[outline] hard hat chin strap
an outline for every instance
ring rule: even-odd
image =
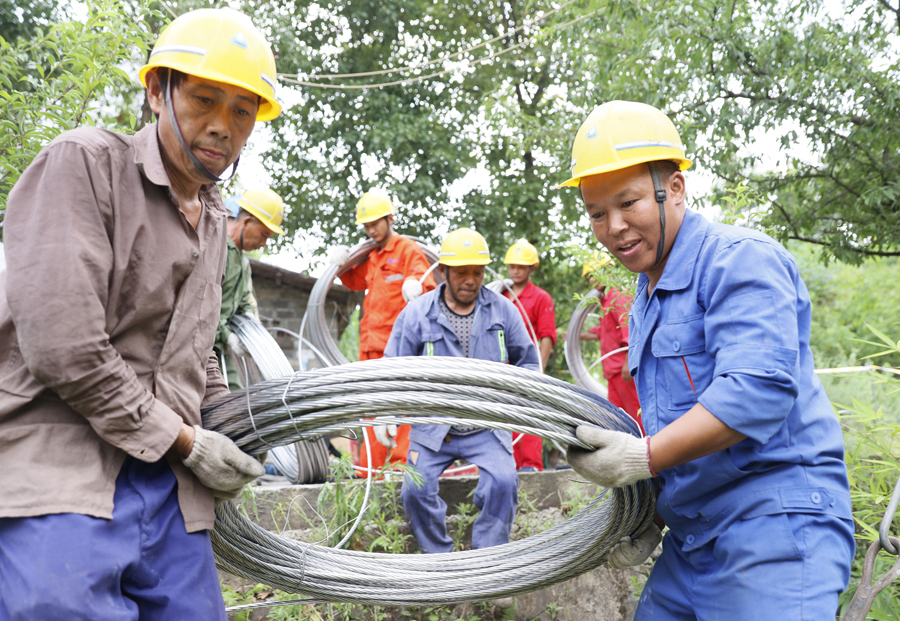
[[[659,246],[658,244],[655,267],[660,263],[663,254],[665,242],[665,230],[666,226],[665,209],[665,202],[667,198],[666,191],[662,187],[657,168],[654,162],[648,162],[648,165],[654,186],[656,202],[658,203],[661,228]]]
[[[234,162],[231,175],[227,178],[221,178],[207,168],[191,150],[184,139],[177,121],[171,96],[172,72],[170,69],[166,86],[165,95],[165,103],[168,111],[171,126],[182,148],[198,171],[211,182],[218,183],[232,178],[236,173],[239,163],[240,157]]]

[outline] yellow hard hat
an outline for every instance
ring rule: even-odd
[[[146,87],[146,72],[157,67],[165,67],[195,76],[244,88],[261,98],[256,121],[267,121],[275,118],[281,113],[281,105],[275,100],[276,67],[273,54],[267,40],[246,15],[230,8],[215,9],[198,9],[181,15],[167,26],[156,41],[147,64],[140,69],[139,78]]]
[[[286,234],[280,225],[283,219],[284,211],[282,198],[269,188],[262,187],[247,190],[241,195],[238,201],[240,207],[250,213],[262,222],[271,231],[278,234]]]
[[[506,253],[504,260],[504,264],[510,264],[534,266],[539,264],[539,256],[535,247],[530,243],[524,240],[520,240],[511,246]]]
[[[668,160],[678,163],[680,170],[687,170],[692,162],[684,157],[684,148],[677,130],[672,122],[664,113],[652,106],[642,103],[623,101],[611,101],[596,107],[582,124],[576,135],[572,151],[571,178],[558,186],[578,187],[583,177],[605,173],[652,161]]]
[[[441,246],[439,264],[449,266],[482,265],[487,265],[491,263],[490,255],[487,244],[482,235],[469,228],[460,228],[450,233],[444,240]]]
[[[357,209],[356,224],[359,225],[374,221],[396,212],[388,194],[384,191],[379,189],[372,189],[365,193],[360,199],[357,204]]]
[[[594,253],[586,264],[584,264],[582,272],[582,277],[584,277],[591,273],[597,272],[607,265],[613,262],[608,253],[600,251]]]

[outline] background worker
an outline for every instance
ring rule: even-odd
[[[394,323],[402,310],[425,291],[431,291],[437,286],[430,273],[421,284],[420,279],[430,266],[424,252],[415,241],[394,232],[393,228],[395,208],[387,194],[380,190],[374,189],[365,193],[358,201],[356,223],[363,226],[367,237],[377,244],[378,248],[371,252],[363,263],[353,267],[339,276],[343,285],[352,290],[368,290],[363,303],[363,311],[359,329],[360,335],[359,360],[377,359],[382,357]],[[377,471],[387,463],[405,464],[409,442],[409,425],[382,425],[367,429],[372,460],[369,464],[364,444],[359,448],[359,466]],[[346,246],[339,246],[332,252],[331,261],[340,267],[349,261],[350,253]],[[362,469],[360,475],[369,473]]]
[[[517,305],[506,287],[501,290],[504,297],[512,300],[526,323],[526,331],[529,324],[535,333],[528,330],[529,335],[536,338],[543,369],[545,370],[557,338],[554,304],[551,295],[531,281],[531,275],[539,264],[539,256],[536,248],[526,240],[521,240],[510,246],[503,261],[508,267],[508,274],[511,281],[512,294],[518,301]],[[519,472],[543,471],[543,446],[541,437],[516,432],[512,435],[514,442],[520,436],[524,436],[514,444],[514,457]]]
[[[569,463],[584,477],[606,487],[620,487],[655,476],[661,488],[656,505],[659,517],[668,527],[663,548],[645,585],[635,617],[636,621],[670,619],[834,619],[840,593],[846,588],[855,546],[849,489],[840,426],[815,371],[810,347],[810,299],[793,257],[779,244],[760,232],[711,222],[685,208],[686,182],[683,171],[689,167],[678,132],[665,113],[644,104],[614,100],[595,109],[576,134],[571,178],[562,185],[578,186],[595,236],[628,270],[640,274],[630,320],[630,369],[636,378],[647,438],[579,425],[577,437],[598,448],[592,452],[569,448]],[[617,568],[642,562],[657,545],[660,530],[653,524],[635,539],[621,542],[610,552],[610,563]]]
[[[140,75],[157,122],[130,136],[88,126],[62,134],[40,152],[10,192],[4,228],[7,270],[0,280],[0,486],[0,619],[15,621],[79,619],[110,620],[227,619],[208,533],[214,522],[214,497],[235,497],[246,483],[263,473],[263,467],[223,435],[201,429],[200,406],[228,392],[213,352],[226,250],[226,212],[215,183],[237,160],[256,122],[275,118],[281,110],[274,97],[275,63],[269,45],[247,16],[230,9],[203,9],[181,15],[162,31]]]
[[[446,281],[403,311],[397,319],[384,356],[447,356],[499,361],[538,370],[537,352],[518,313],[507,299],[482,286],[486,267],[491,261],[486,241],[479,233],[467,228],[461,228],[449,234],[441,245],[440,264]],[[479,480],[473,501],[481,512],[473,526],[473,548],[484,548],[508,542],[517,503],[517,478],[510,432],[462,426],[436,425],[416,425],[410,433],[409,463],[416,467],[425,481],[420,488],[405,478],[401,493],[404,509],[420,548],[427,553],[451,552],[454,543],[447,533],[445,518],[447,505],[438,495],[438,477],[459,458],[479,466]]]
[[[228,322],[235,315],[246,315],[258,321],[258,313],[253,295],[251,267],[249,259],[243,252],[263,248],[272,234],[284,234],[281,224],[283,217],[283,202],[280,196],[269,188],[262,187],[247,190],[239,196],[230,198],[226,203],[235,205],[238,211],[228,218],[227,255],[224,280],[222,286],[222,300],[215,344],[216,353],[222,360],[226,345],[238,357],[247,354],[237,335],[230,330]],[[240,378],[243,373],[231,359],[226,361],[225,366],[229,389],[233,391],[243,387]]]
[[[581,341],[599,341],[601,357],[622,348],[627,348],[629,342],[628,315],[633,301],[633,297],[614,288],[599,284],[594,286],[600,294],[601,318],[598,324],[580,335]],[[623,409],[641,425],[640,406],[634,381],[630,373],[627,350],[604,357],[601,362],[603,376],[607,383],[608,399],[612,404]],[[594,259],[583,267],[583,277],[589,277],[610,263],[610,257],[605,253],[595,253]]]

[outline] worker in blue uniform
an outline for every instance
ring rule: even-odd
[[[685,208],[685,170],[689,167],[678,132],[665,114],[645,104],[616,101],[600,105],[589,116],[574,139],[572,177],[562,185],[578,186],[596,238],[629,270],[640,274],[630,318],[629,370],[636,380],[647,438],[580,425],[577,437],[597,448],[592,451],[569,449],[569,462],[581,475],[605,487],[620,487],[655,476],[659,487],[656,524],[614,546],[608,558],[613,567],[641,564],[661,540],[659,526],[668,526],[661,553],[642,592],[635,620],[834,620],[840,594],[847,586],[855,548],[849,491],[840,426],[815,371],[809,343],[811,316],[809,296],[792,255],[763,233],[711,222]]]
[[[450,233],[441,245],[440,261],[445,280],[439,287],[409,304],[398,316],[384,353],[385,357],[408,356],[447,356],[490,360],[536,370],[540,368],[537,352],[518,311],[508,299],[482,286],[486,266],[491,261],[484,237],[471,229],[463,228]],[[517,504],[518,481],[513,451],[511,432],[464,426],[434,425],[413,425],[407,463],[416,467],[425,481],[420,487],[405,478],[401,494],[405,512],[420,548],[427,553],[451,552],[454,543],[447,533],[445,520],[447,505],[438,495],[438,477],[459,458],[479,466],[479,480],[473,501],[481,512],[473,525],[473,548],[484,548],[508,542]]]

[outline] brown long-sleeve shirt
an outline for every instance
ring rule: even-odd
[[[131,137],[93,127],[66,132],[41,151],[10,193],[4,228],[6,271],[0,274],[0,473],[0,518],[72,512],[111,519],[115,481],[126,454],[149,463],[166,457],[177,477],[179,503],[189,532],[213,527],[213,497],[170,449],[183,423],[200,424],[200,404],[228,392],[212,351],[220,305],[226,253],[226,212],[215,184],[201,189],[202,214],[195,230],[181,211],[163,165],[155,124]]]

